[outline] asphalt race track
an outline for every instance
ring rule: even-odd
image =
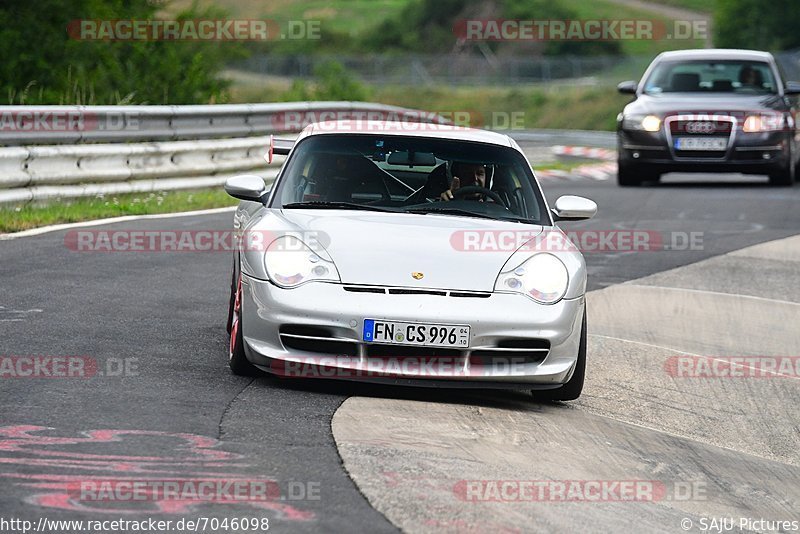
[[[784,520],[800,520],[800,378],[681,379],[668,372],[669,357],[800,356],[800,242],[800,188],[771,188],[761,180],[702,176],[690,180],[669,177],[660,186],[621,189],[612,181],[546,182],[544,188],[550,202],[562,194],[584,195],[598,202],[598,216],[587,222],[562,224],[568,230],[640,230],[659,235],[669,250],[646,251],[612,250],[584,252],[589,270],[589,365],[584,397],[573,403],[539,404],[523,393],[384,388],[365,384],[235,377],[228,372],[226,320],[231,261],[229,252],[75,252],[65,245],[66,230],[0,241],[0,354],[6,362],[33,357],[81,357],[80,364],[95,371],[81,376],[31,377],[0,367],[0,516],[24,519],[125,519],[269,518],[270,530],[281,532],[387,532],[396,530],[469,532],[682,531],[682,519],[693,521],[688,531],[697,532],[703,516]],[[663,491],[657,502],[472,502],[459,493],[466,480],[651,480]],[[91,482],[144,480],[159,481],[259,481],[269,485],[271,498],[237,502],[94,499]],[[192,216],[146,219],[101,225],[91,229],[225,230],[230,226],[231,212]],[[688,235],[695,236],[694,247],[684,246]]]

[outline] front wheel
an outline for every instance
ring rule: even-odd
[[[627,165],[625,165],[619,162],[618,167],[617,181],[619,186],[624,187],[638,186],[641,185],[642,181],[640,177],[636,175],[635,171]]]
[[[623,187],[640,186],[644,182],[652,181],[656,182],[661,178],[661,173],[638,166],[618,162],[618,173],[617,177],[618,185]]]
[[[584,385],[587,347],[587,330],[586,309],[584,308],[581,333],[578,356],[575,369],[572,376],[568,382],[556,389],[546,390],[532,390],[535,401],[566,401],[578,399],[581,394]]]
[[[794,183],[796,170],[793,158],[794,156],[790,154],[789,157],[789,162],[785,168],[782,168],[774,172],[769,175],[769,181],[770,185],[782,187],[791,187]]]
[[[228,357],[229,366],[233,374],[241,376],[257,376],[261,372],[247,360],[244,348],[244,343],[241,325],[241,299],[242,297],[241,274],[237,281],[235,292],[233,296],[233,303],[231,315],[229,352]]]

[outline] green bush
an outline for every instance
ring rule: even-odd
[[[368,99],[369,93],[366,87],[350,75],[341,63],[334,61],[329,61],[319,65],[314,69],[315,79],[314,83],[310,84],[301,80],[295,80],[289,90],[281,96],[283,101],[308,101],[312,100],[323,101],[364,101]]]
[[[555,0],[518,0],[501,2],[497,4],[488,3],[482,0],[413,0],[402,11],[399,16],[385,20],[362,38],[363,48],[380,52],[387,51],[401,51],[445,53],[452,51],[457,39],[453,32],[453,28],[457,21],[470,18],[487,19],[497,18],[531,20],[552,19],[570,20],[579,18],[572,10]],[[545,55],[591,55],[602,54],[613,55],[622,53],[621,43],[614,41],[549,41],[544,44],[542,51]],[[519,49],[519,43],[502,43],[487,41],[487,45],[494,50],[514,48]],[[490,14],[486,9],[494,10]]]
[[[227,60],[244,55],[243,48],[234,42],[132,41],[78,40],[69,36],[66,29],[72,20],[154,19],[159,8],[155,3],[142,0],[38,0],[0,6],[0,49],[3,59],[0,63],[0,86],[4,102],[11,104],[116,104],[124,103],[183,104],[226,101],[228,84],[217,76]],[[200,9],[195,5],[179,14],[178,19],[222,19],[225,13],[215,8]]]

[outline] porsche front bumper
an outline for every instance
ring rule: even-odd
[[[245,275],[242,279],[242,324],[246,355],[249,361],[262,370],[286,377],[309,378],[329,378],[430,386],[493,388],[497,387],[554,388],[570,379],[577,359],[585,301],[583,297],[562,300],[552,305],[541,305],[522,295],[498,293],[467,293],[443,291],[395,290],[393,294],[384,288],[355,288],[337,283],[312,282],[293,289],[285,289]],[[392,321],[439,324],[471,325],[469,349],[461,349],[368,343],[361,340],[364,318]]]

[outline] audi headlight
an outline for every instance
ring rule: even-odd
[[[566,292],[569,280],[568,270],[562,261],[552,254],[546,253],[540,253],[531,257],[509,271],[501,272],[495,284],[495,292],[518,292],[526,295],[538,302],[545,304],[552,304],[560,300]]]
[[[784,119],[783,115],[762,114],[760,115],[753,115],[747,116],[743,124],[742,130],[747,133],[775,131],[783,129],[784,125]]]
[[[293,288],[310,281],[340,281],[339,273],[334,263],[315,252],[298,238],[291,236],[283,236],[272,242],[267,249],[264,258],[267,274],[270,280],[280,287],[285,288]]]
[[[654,115],[640,116],[642,115],[631,115],[623,118],[623,129],[634,130],[642,130],[650,132],[659,132],[661,125],[661,119]]]

